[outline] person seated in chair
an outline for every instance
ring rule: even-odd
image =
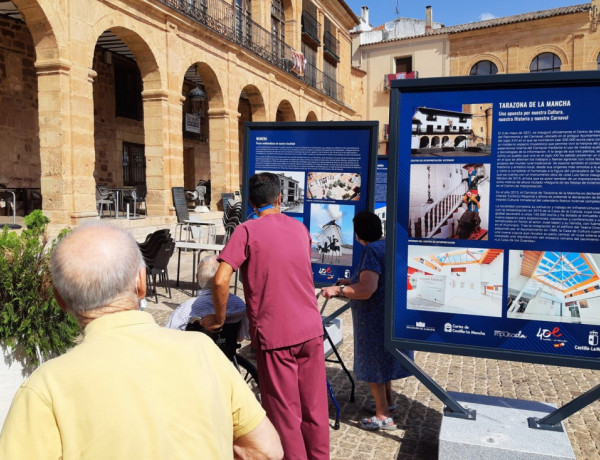
[[[166,326],[167,328],[185,330],[188,323],[193,317],[203,317],[210,314],[214,314],[214,309],[211,295],[211,291],[215,275],[219,266],[219,262],[216,255],[211,255],[201,259],[198,265],[197,274],[197,279],[200,289],[196,298],[189,299],[177,307],[170,316]],[[236,323],[242,320],[242,325],[239,331],[238,337],[238,341],[249,338],[248,331],[248,322],[246,314],[246,306],[244,301],[240,298],[232,294],[229,294],[226,311],[226,323]]]

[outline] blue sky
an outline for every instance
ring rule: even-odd
[[[397,17],[405,17],[421,19],[425,20],[425,7],[431,5],[433,13],[433,21],[449,26],[508,16],[553,8],[589,3],[589,1],[581,0],[486,0],[482,1],[464,0],[346,0],[346,2],[359,18],[361,13],[361,6],[368,6],[371,26],[376,27],[389,21],[393,21]]]

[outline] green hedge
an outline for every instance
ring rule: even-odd
[[[50,253],[55,244],[68,232],[64,229],[56,240],[49,242],[45,231],[50,220],[38,209],[25,217],[26,228],[19,234],[4,226],[0,235],[0,340],[12,347],[22,346],[26,357],[25,366],[35,366],[39,364],[38,353],[45,359],[62,353],[73,346],[79,331],[78,325],[74,319],[60,309],[53,295],[49,263]]]

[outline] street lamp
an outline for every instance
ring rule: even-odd
[[[207,97],[206,92],[198,85],[198,78],[197,67],[195,65],[196,85],[187,96],[190,103],[191,112],[186,114],[186,125],[185,127],[186,131],[198,134],[201,141],[206,140],[206,136],[202,131],[203,122],[205,118],[205,105]]]

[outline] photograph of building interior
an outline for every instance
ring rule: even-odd
[[[515,250],[509,252],[508,308],[507,317],[511,318],[600,325],[600,282],[598,264],[600,260],[600,254],[572,252],[538,251],[525,251]]]
[[[502,317],[503,279],[503,251],[499,249],[475,248],[450,248],[435,246],[408,246],[407,294],[407,309],[497,317]]]
[[[410,171],[409,225],[409,237],[420,238],[475,240],[487,240],[488,236],[491,164],[487,163],[421,164],[411,164]]]

